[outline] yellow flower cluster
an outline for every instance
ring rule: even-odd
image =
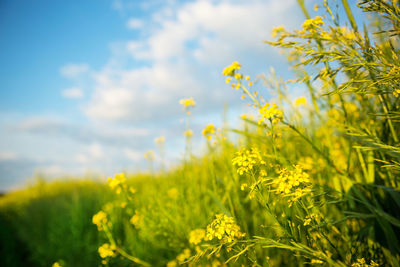
[[[193,136],[193,131],[189,129],[190,130],[186,130],[184,133],[184,136],[189,138]]]
[[[146,152],[145,151],[144,158],[150,161],[153,161],[154,159],[154,152],[151,150],[150,150]]]
[[[367,264],[364,258],[360,258],[362,259],[357,259],[357,262],[354,263],[350,266],[355,267],[376,267],[380,265],[378,264],[372,260],[371,259],[370,264]]]
[[[116,256],[116,249],[115,245],[111,245],[107,243],[104,244],[98,248],[98,252],[101,258],[114,257]]]
[[[223,70],[223,75],[226,76],[233,76],[235,75],[235,71],[240,69],[241,67],[241,65],[237,62],[236,61],[234,62],[229,66],[227,67]]]
[[[191,97],[192,98],[185,99],[181,99],[179,103],[182,105],[184,110],[187,114],[188,115],[190,115],[190,110],[189,110],[190,108],[195,106],[196,104],[193,98]]]
[[[180,104],[184,106],[184,108],[190,107],[194,107],[196,104],[193,98],[191,97],[192,98],[185,99],[181,99],[179,102]]]
[[[316,29],[320,29],[321,27],[319,26],[324,24],[322,17],[318,16],[317,17],[308,19],[306,20],[305,21],[302,26],[303,28],[303,32],[308,31],[311,33],[316,33]]]
[[[117,194],[120,194],[122,190],[122,187],[126,187],[126,178],[124,173],[119,173],[121,174],[115,174],[115,176],[113,179],[110,177],[108,178],[108,182],[111,189],[115,190]]]
[[[312,221],[317,222],[315,223],[320,223],[322,218],[322,215],[318,214],[317,214],[311,213],[313,214],[308,215],[305,217],[303,225],[305,226],[310,225]]]
[[[165,137],[163,136],[159,136],[161,137],[155,138],[154,142],[157,144],[163,144],[165,141]]]
[[[190,258],[191,254],[191,253],[190,249],[186,248],[187,249],[184,249],[182,253],[179,254],[176,258],[176,259],[180,265],[182,263],[189,258]]]
[[[204,229],[194,229],[196,230],[192,230],[189,235],[189,243],[196,245],[200,243],[204,238],[206,233]]]
[[[212,134],[214,134],[216,130],[213,124],[209,124],[203,129],[202,133],[204,137],[205,136],[208,140],[211,140],[212,138]]]
[[[101,231],[103,229],[102,225],[107,223],[107,214],[103,211],[99,211],[99,212],[95,214],[92,218],[92,222],[97,226],[99,231]]]
[[[143,220],[144,216],[137,211],[135,211],[135,215],[132,216],[130,220],[130,223],[134,225],[136,229],[140,228],[141,225]]]
[[[277,105],[275,104],[270,105],[269,103],[266,103],[264,106],[259,109],[259,113],[261,116],[260,121],[259,119],[258,124],[260,124],[266,120],[270,120],[273,124],[275,124],[281,121],[282,121],[283,116],[283,112],[279,109]]]
[[[213,220],[211,224],[207,226],[206,239],[207,240],[214,240],[212,239],[216,238],[219,240],[223,240],[225,242],[229,243],[245,236],[245,233],[240,232],[240,227],[236,224],[234,218],[228,216],[224,214],[217,214],[215,219]]]
[[[396,89],[393,91],[393,95],[396,97],[398,97],[400,94],[400,89]]]
[[[272,30],[271,35],[274,39],[276,37],[285,31],[285,28],[282,26],[277,26],[279,27],[274,27]]]
[[[279,174],[280,174],[278,178],[273,180],[272,184],[274,185],[276,193],[281,195],[284,197],[290,197],[289,201],[290,205],[289,206],[303,196],[311,191],[310,181],[311,182],[310,178],[308,174],[304,172],[300,165],[295,165],[293,170],[288,170],[285,168],[279,170]]]
[[[257,148],[253,148],[250,150],[244,148],[235,153],[235,158],[233,158],[232,163],[233,165],[237,165],[238,167],[237,172],[241,175],[248,172],[254,168],[254,166],[261,165],[265,165],[266,163],[262,158],[260,152]]]

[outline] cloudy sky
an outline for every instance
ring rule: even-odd
[[[43,0],[3,0],[0,4],[0,96],[0,191],[13,189],[24,185],[29,178],[39,173],[52,177],[65,174],[74,175],[83,175],[88,172],[110,176],[123,170],[133,171],[146,169],[143,153],[151,149],[155,149],[154,138],[165,135],[167,156],[171,165],[182,157],[184,146],[183,135],[184,127],[182,109],[178,102],[182,98],[194,97],[197,105],[191,114],[196,145],[202,145],[201,130],[208,122],[221,126],[224,106],[228,105],[228,116],[232,124],[245,107],[238,93],[225,84],[221,69],[235,61],[240,61],[243,71],[252,76],[268,72],[271,65],[283,76],[288,75],[288,68],[279,52],[262,42],[269,39],[271,30],[274,26],[285,25],[289,28],[300,27],[304,19],[295,0],[218,0],[184,0],[87,0],[83,1]],[[315,1],[309,0],[309,6],[313,5]]]

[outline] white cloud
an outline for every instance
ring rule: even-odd
[[[176,118],[181,112],[178,102],[180,98],[192,96],[198,101],[199,111],[212,111],[222,107],[224,103],[232,103],[239,96],[226,93],[227,88],[220,73],[225,66],[237,59],[254,71],[263,71],[259,66],[265,66],[263,62],[271,58],[277,58],[276,53],[262,41],[268,39],[273,26],[280,25],[294,26],[298,17],[294,12],[295,0],[281,1],[224,1],[196,0],[171,9],[172,4],[167,4],[165,8],[152,15],[158,20],[153,22],[152,27],[146,25],[142,30],[147,38],[126,42],[125,50],[135,61],[147,63],[133,68],[113,68],[108,65],[95,74],[94,92],[84,109],[87,116],[94,119],[101,120],[140,122],[164,120],[169,117]],[[133,25],[139,25],[138,21],[133,20]],[[110,60],[115,66],[115,59]]]
[[[66,89],[61,92],[62,96],[69,99],[78,99],[83,98],[84,94],[82,90],[80,88],[74,87],[72,88]]]
[[[130,29],[141,29],[139,28],[143,27],[144,23],[142,20],[134,18],[130,18],[132,19],[129,19],[127,23],[127,27]]]
[[[77,78],[82,75],[86,73],[90,70],[89,65],[85,63],[77,64],[73,64],[71,63],[61,67],[60,71],[61,75],[67,78],[71,78],[72,79]]]

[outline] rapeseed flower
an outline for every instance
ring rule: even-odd
[[[92,218],[92,222],[97,226],[99,231],[103,230],[102,225],[107,223],[107,214],[103,211],[99,211],[99,212],[95,214]]]
[[[212,138],[212,134],[216,133],[215,132],[215,126],[213,124],[209,124],[203,129],[202,134],[209,140],[213,139]]]
[[[189,235],[189,243],[196,245],[200,243],[204,239],[206,232],[204,229],[194,229],[196,230],[192,230]]]
[[[289,197],[290,206],[296,201],[303,196],[307,194],[311,191],[310,178],[308,174],[304,172],[300,165],[295,165],[293,170],[289,170],[285,168],[278,171],[279,177],[273,180],[272,183],[275,189],[276,193],[284,197]]]
[[[304,21],[304,22],[302,26],[303,28],[303,32],[308,31],[311,33],[315,33],[316,31],[316,29],[320,29],[321,28],[320,26],[324,24],[322,17],[318,16],[317,17],[308,19]]]
[[[244,148],[235,153],[236,157],[232,159],[232,164],[238,166],[237,172],[241,175],[244,173],[247,173],[252,170],[255,166],[260,165],[265,165],[266,163],[262,158],[260,153],[258,149],[257,148],[253,148],[250,150]]]
[[[211,224],[207,226],[206,240],[210,240],[216,239],[221,240],[228,243],[232,242],[245,236],[245,233],[242,233],[239,226],[235,222],[234,218],[228,216],[224,214],[217,214],[215,219],[213,220]]]
[[[126,178],[124,173],[119,173],[121,174],[115,174],[114,178],[113,179],[110,177],[108,178],[108,182],[111,189],[116,189],[117,194],[119,194],[121,191],[121,186],[125,184],[126,180]]]
[[[116,249],[115,245],[111,245],[107,243],[106,243],[102,245],[102,246],[98,248],[98,252],[101,258],[113,257],[116,256]]]
[[[179,103],[184,106],[184,108],[190,107],[194,107],[196,104],[193,98],[191,97],[192,98],[185,99],[181,99]]]
[[[192,137],[193,135],[193,131],[189,129],[190,130],[186,130],[184,133],[184,136],[187,137]]]
[[[226,76],[233,76],[235,75],[235,71],[240,69],[241,67],[241,65],[237,62],[236,61],[234,62],[229,66],[227,67],[223,70],[223,75]]]
[[[283,116],[283,112],[280,110],[279,109],[277,105],[275,104],[269,105],[271,104],[267,103],[259,109],[259,113],[261,116],[260,121],[259,119],[258,124],[260,124],[266,120],[270,120],[273,124],[277,123],[282,120]]]

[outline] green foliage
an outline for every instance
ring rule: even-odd
[[[165,172],[127,177],[122,173],[109,180],[109,187],[88,182],[39,185],[24,191],[7,195],[0,200],[1,223],[16,234],[6,236],[4,243],[16,248],[21,247],[29,256],[21,261],[42,266],[58,261],[66,265],[95,266],[99,264],[114,266],[176,266],[180,264],[192,266],[296,266],[313,265],[336,266],[400,266],[400,203],[399,178],[400,166],[399,137],[400,131],[399,118],[400,86],[399,35],[400,10],[398,1],[378,0],[361,1],[358,6],[372,15],[371,27],[357,25],[346,0],[341,0],[351,28],[343,25],[335,11],[324,1],[324,14],[311,19],[303,1],[298,0],[307,19],[301,29],[290,32],[281,27],[274,29],[275,42],[267,42],[284,50],[296,76],[292,81],[283,82],[272,72],[270,77],[254,80],[240,72],[241,66],[237,61],[222,71],[230,85],[241,92],[258,113],[258,119],[245,114],[242,127],[216,129],[211,123],[203,131],[208,147],[207,155],[199,159],[191,154],[190,108],[196,106],[193,99],[181,100],[186,116],[186,158],[178,168]],[[309,94],[295,100],[290,98],[288,88],[292,82],[302,84]],[[4,258],[9,265],[22,260],[3,248]],[[263,81],[271,100],[266,101],[257,89]],[[236,142],[229,141],[232,133],[237,134]],[[147,157],[152,165],[153,156],[148,152]]]

